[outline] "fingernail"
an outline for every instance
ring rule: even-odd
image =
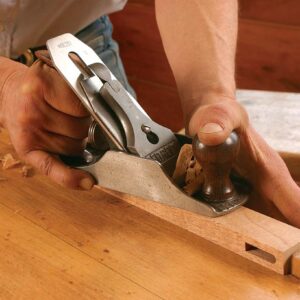
[[[208,123],[204,125],[200,130],[201,133],[209,134],[210,133],[215,133],[223,131],[223,129],[219,124],[215,123]]]
[[[84,178],[80,181],[79,186],[84,190],[88,190],[92,189],[93,185],[94,185],[94,181],[92,179],[88,178]]]

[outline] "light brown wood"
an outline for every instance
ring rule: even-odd
[[[300,294],[299,282],[290,276],[281,276],[209,242],[100,190],[95,189],[90,192],[68,191],[54,184],[44,177],[36,174],[32,177],[23,178],[18,169],[0,171],[0,177],[6,177],[7,181],[0,181],[0,299],[114,299],[130,297],[132,299],[255,299],[298,299]],[[5,138],[3,132],[0,136],[0,156],[11,151],[11,147],[3,142]]]
[[[300,279],[300,251],[297,252],[293,254],[295,255],[292,256],[291,263],[291,273],[296,277],[299,279]]]
[[[135,197],[114,192],[110,193],[121,198],[127,202],[153,214],[171,223],[187,230],[199,236],[230,250],[239,255],[281,274],[287,274],[291,273],[291,256],[300,249],[300,230],[289,225],[247,208],[243,207],[227,215],[215,218],[210,218],[194,214],[190,212],[148,201]]]
[[[23,217],[18,213],[0,204],[0,218],[1,222],[0,231],[0,250],[1,254],[0,265],[0,298],[3,299],[128,299],[132,299],[133,294],[136,298],[158,299],[157,297],[143,288],[132,282],[103,264],[100,264],[92,258],[65,242]]]

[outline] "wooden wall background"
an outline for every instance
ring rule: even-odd
[[[266,90],[300,92],[300,0],[240,0],[240,17],[236,75],[238,88]],[[137,93],[139,101],[148,113],[158,122],[176,130],[184,126],[174,79],[164,53],[155,19],[154,6],[154,0],[130,0],[122,12],[115,13],[111,17],[114,27],[114,37],[119,42],[121,54],[129,80]]]

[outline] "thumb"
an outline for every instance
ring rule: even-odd
[[[239,131],[243,131],[248,124],[248,116],[245,110],[238,102],[234,101],[226,101],[218,103],[200,106],[194,113],[191,118],[189,124],[189,134],[193,137],[196,133],[200,141],[207,145],[217,145],[223,143],[227,138],[233,130]]]

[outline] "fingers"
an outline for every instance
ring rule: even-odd
[[[65,187],[73,189],[88,190],[92,188],[95,183],[94,179],[91,175],[86,172],[77,169],[73,169],[65,165],[60,161],[49,153],[43,151],[35,150],[37,151],[32,151],[26,154],[25,159],[31,165],[36,168],[43,174],[47,176],[53,180],[57,183]]]
[[[49,107],[44,115],[45,117],[42,124],[43,129],[56,134],[68,137],[74,139],[85,139],[88,135],[88,131],[91,121],[91,117],[85,117],[81,118],[68,115],[55,110]]]
[[[240,151],[239,158],[243,163],[243,167],[247,172],[247,176],[258,194],[256,201],[262,202],[265,204],[267,202],[272,202],[278,209],[281,213],[291,224],[300,228],[300,189],[292,178],[288,169],[284,162],[277,152],[271,148],[255,130],[250,125],[249,128],[245,134],[241,142],[242,151]]]
[[[32,68],[37,69],[35,70],[42,78],[44,87],[43,91],[45,100],[50,106],[59,111],[66,114],[76,117],[85,117],[89,116],[89,114],[75,94],[55,69],[50,67],[42,62],[37,62]]]
[[[223,102],[201,106],[196,110],[191,119],[189,125],[189,132],[191,136],[198,134],[199,139],[206,145],[217,145],[223,143],[230,134],[234,129],[241,131],[248,125],[248,117],[245,111],[238,103],[234,101],[228,102]]]
[[[40,143],[42,146],[39,148],[45,150],[45,151],[57,154],[69,156],[81,156],[85,147],[85,140],[82,140],[74,139],[64,136],[48,132],[43,134],[41,138],[43,139]]]
[[[9,101],[5,108],[5,113],[7,122],[6,126],[9,131],[12,142],[18,154],[27,162],[58,183],[69,188],[86,190],[91,189],[95,181],[89,174],[81,170],[72,169],[61,162],[60,160],[50,153],[57,153],[67,155],[76,155],[82,153],[84,146],[83,140],[87,135],[89,123],[89,115],[75,95],[54,69],[40,62],[27,69],[21,74],[14,78],[13,85],[10,86]]]

